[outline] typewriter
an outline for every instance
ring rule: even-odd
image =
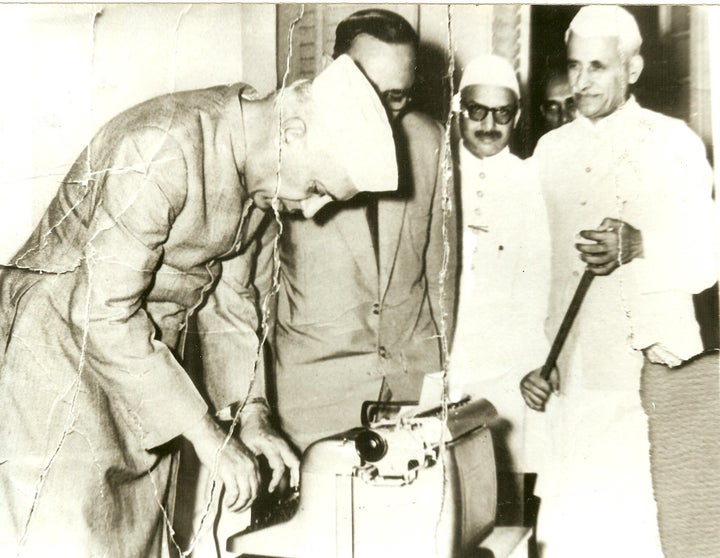
[[[363,426],[317,441],[306,450],[301,463],[300,491],[271,509],[254,515],[250,527],[228,539],[227,550],[235,556],[279,558],[375,558],[409,556],[416,558],[463,558],[472,555],[479,542],[493,530],[496,505],[496,474],[492,442],[487,424],[497,414],[491,404],[484,400],[466,400],[420,412],[415,403],[392,403],[366,402],[363,406]]]

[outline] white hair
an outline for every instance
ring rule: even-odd
[[[642,38],[635,18],[625,9],[616,5],[592,5],[581,8],[571,22],[565,34],[565,45],[568,43],[571,33],[584,37],[612,37],[618,39],[618,49],[621,55],[629,57],[639,54],[642,42]]]

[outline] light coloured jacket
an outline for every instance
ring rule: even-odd
[[[452,164],[444,159],[443,128],[419,112],[406,114],[396,135],[401,181],[398,193],[378,196],[379,262],[376,262],[364,204],[351,202],[327,207],[326,213],[310,221],[287,220],[280,244],[280,285],[274,341],[277,402],[283,428],[301,449],[318,438],[360,425],[360,406],[364,400],[378,400],[384,379],[393,399],[417,399],[424,374],[441,369],[442,355],[440,333],[441,314],[445,312],[446,338],[451,340],[455,276],[455,207],[443,214],[443,195],[447,193],[446,203],[452,206],[452,182],[443,183]],[[440,276],[445,249],[448,257],[443,281]]]
[[[251,284],[251,263],[258,231],[266,217],[249,200],[235,156],[244,157],[238,85],[165,95],[131,108],[105,125],[72,167],[33,235],[0,275],[0,400],[0,555],[12,555],[22,536],[27,555],[97,556],[143,558],[160,555],[162,531],[172,495],[170,472],[171,440],[198,422],[210,406],[217,409],[246,396],[256,361],[257,335],[256,293]],[[198,318],[204,349],[206,403],[179,362],[187,319],[205,302]]]

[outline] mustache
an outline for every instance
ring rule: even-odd
[[[502,135],[500,131],[496,130],[483,131],[479,130],[473,133],[477,139],[484,140],[497,140],[501,139]]]

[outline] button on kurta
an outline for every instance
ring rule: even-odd
[[[372,313],[376,315],[378,315],[380,312],[380,304],[378,303],[374,303],[372,307]]]
[[[386,358],[388,357],[388,353],[385,347],[384,346],[380,346],[378,349],[378,355],[382,358]]]

